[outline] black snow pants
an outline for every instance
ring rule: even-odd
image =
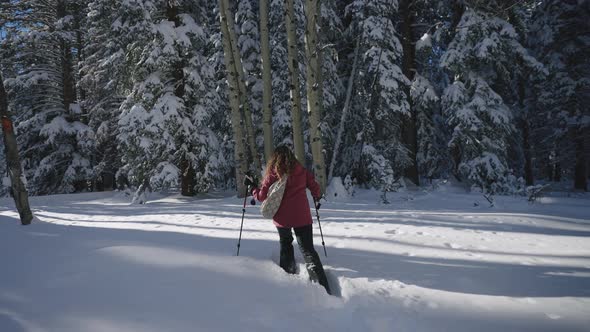
[[[325,288],[328,294],[331,294],[324,269],[318,254],[315,249],[313,243],[312,224],[305,226],[294,228],[295,233],[299,247],[305,261],[306,268],[310,277],[313,282],[317,282]],[[296,266],[293,245],[292,246],[293,238],[291,228],[287,228],[277,227],[280,238],[280,265],[287,273],[294,274],[296,273]]]

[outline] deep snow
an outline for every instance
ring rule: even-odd
[[[299,276],[286,275],[278,266],[278,237],[271,222],[261,218],[257,207],[247,206],[240,256],[235,256],[243,200],[221,193],[193,198],[171,195],[154,195],[146,205],[129,205],[130,197],[118,192],[34,197],[30,200],[37,218],[31,226],[20,226],[11,199],[0,199],[0,332],[43,331],[126,331],[479,331],[586,331],[590,330],[590,198],[546,197],[531,205],[519,197],[497,197],[494,208],[479,194],[466,194],[454,187],[443,187],[433,192],[416,191],[388,194],[391,205],[378,205],[378,192],[359,191],[353,200],[340,198],[323,204],[320,211],[328,256],[324,258],[318,228],[314,226],[316,245],[338,296],[328,296],[320,286],[308,282],[303,264]]]

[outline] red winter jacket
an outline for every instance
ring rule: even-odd
[[[313,175],[302,166],[301,164],[297,163],[294,169],[288,177],[283,197],[279,208],[273,219],[273,223],[278,227],[288,228],[293,227],[295,228],[311,224],[312,220],[310,209],[306,193],[306,188],[310,189],[312,196],[316,199],[320,197],[320,188]],[[262,203],[267,198],[269,187],[275,182],[279,180],[278,176],[273,172],[264,178],[260,188],[254,188],[252,192],[254,197]]]

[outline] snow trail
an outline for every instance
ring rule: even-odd
[[[479,196],[459,193],[413,193],[413,200],[403,199],[408,193],[390,195],[391,205],[375,204],[379,193],[359,192],[354,201],[326,202],[320,211],[328,256],[324,257],[317,223],[314,227],[315,243],[336,296],[328,296],[320,285],[310,284],[298,250],[299,275],[286,275],[278,265],[278,235],[270,222],[261,218],[257,207],[247,206],[240,257],[235,257],[241,212],[241,200],[220,193],[191,199],[175,195],[153,197],[146,205],[128,205],[129,199],[120,193],[96,193],[34,197],[30,200],[38,219],[30,227],[19,226],[10,199],[0,199],[0,331],[224,331],[236,329],[247,331],[305,330],[355,331],[585,331],[590,324],[590,209],[587,199],[553,197],[532,206],[519,198],[499,197],[495,208],[472,204]]]

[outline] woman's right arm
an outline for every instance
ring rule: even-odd
[[[264,179],[260,188],[255,188],[252,190],[252,194],[254,198],[261,202],[262,202],[267,198],[269,189],[272,184],[277,180],[277,176],[273,173],[272,173],[267,176]]]

